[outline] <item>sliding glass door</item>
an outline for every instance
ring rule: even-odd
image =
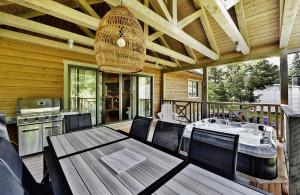
[[[98,77],[97,73],[98,73],[96,69],[80,68],[74,66],[70,66],[69,73],[69,96],[70,100],[69,101],[69,105],[70,111],[76,111],[82,113],[91,113],[92,121],[93,124],[96,124],[97,120],[96,121],[97,115],[97,81]]]
[[[120,120],[119,115],[120,105],[119,107],[120,102],[119,79],[119,74],[104,73],[104,89],[103,93],[105,101],[103,102],[105,103],[103,111],[103,119],[105,123],[109,123],[118,121]]]
[[[141,75],[128,75],[105,73],[99,72],[98,68],[85,68],[87,67],[69,65],[68,71],[69,75],[68,86],[68,91],[69,95],[68,102],[69,110],[81,113],[91,113],[93,125],[104,123],[109,123],[124,120],[130,120],[137,115],[142,116],[152,116],[152,89],[153,77]]]
[[[137,79],[138,85],[137,83],[138,89],[138,115],[141,116],[152,116],[152,77],[148,76],[138,76],[138,81]]]

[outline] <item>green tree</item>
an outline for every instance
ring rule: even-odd
[[[295,53],[294,57],[293,58],[289,72],[289,76],[300,76],[300,53]]]
[[[209,76],[209,87],[212,87],[209,90],[209,99],[213,101],[222,101],[253,102],[257,101],[258,97],[254,95],[254,89],[264,89],[268,86],[270,86],[278,82],[279,74],[278,66],[273,64],[266,60],[259,60],[248,63],[240,63],[227,65],[226,67],[220,68],[219,67],[218,72],[215,70],[209,72],[214,74]]]

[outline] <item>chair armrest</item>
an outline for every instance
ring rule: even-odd
[[[160,120],[161,118],[162,120],[162,113],[161,112],[157,113],[157,114]]]

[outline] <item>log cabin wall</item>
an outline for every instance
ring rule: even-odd
[[[0,112],[4,112],[9,117],[15,116],[16,112],[16,102],[17,98],[29,98],[56,97],[63,98],[63,90],[64,80],[63,75],[64,67],[63,60],[68,60],[89,63],[95,63],[95,60],[93,56],[77,53],[70,51],[62,50],[8,39],[0,38]],[[161,70],[145,67],[143,73],[154,75],[153,107],[155,114],[160,111],[161,85]],[[187,92],[187,83],[186,79],[195,74],[184,72],[180,72],[180,77],[176,78],[178,86],[177,85],[176,90]],[[170,73],[171,76],[176,73]]]
[[[194,100],[196,99],[201,100],[201,95],[202,79],[202,75],[196,73],[188,72],[184,72],[180,71],[182,72],[165,73],[164,76],[164,99],[185,100],[187,100],[192,99],[188,97],[188,82],[189,80],[193,80],[198,81],[198,88],[199,98],[193,98]]]

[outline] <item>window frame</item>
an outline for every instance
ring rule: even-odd
[[[200,96],[199,90],[200,92],[199,87],[199,85],[200,81],[195,79],[188,79],[188,90],[187,88],[188,92],[187,90],[188,95],[188,99],[190,99],[199,98]],[[193,95],[193,83],[197,83],[197,87],[196,90],[197,88],[196,94],[198,95],[194,96]],[[192,83],[192,96],[190,96],[189,91],[189,85],[191,81]]]

